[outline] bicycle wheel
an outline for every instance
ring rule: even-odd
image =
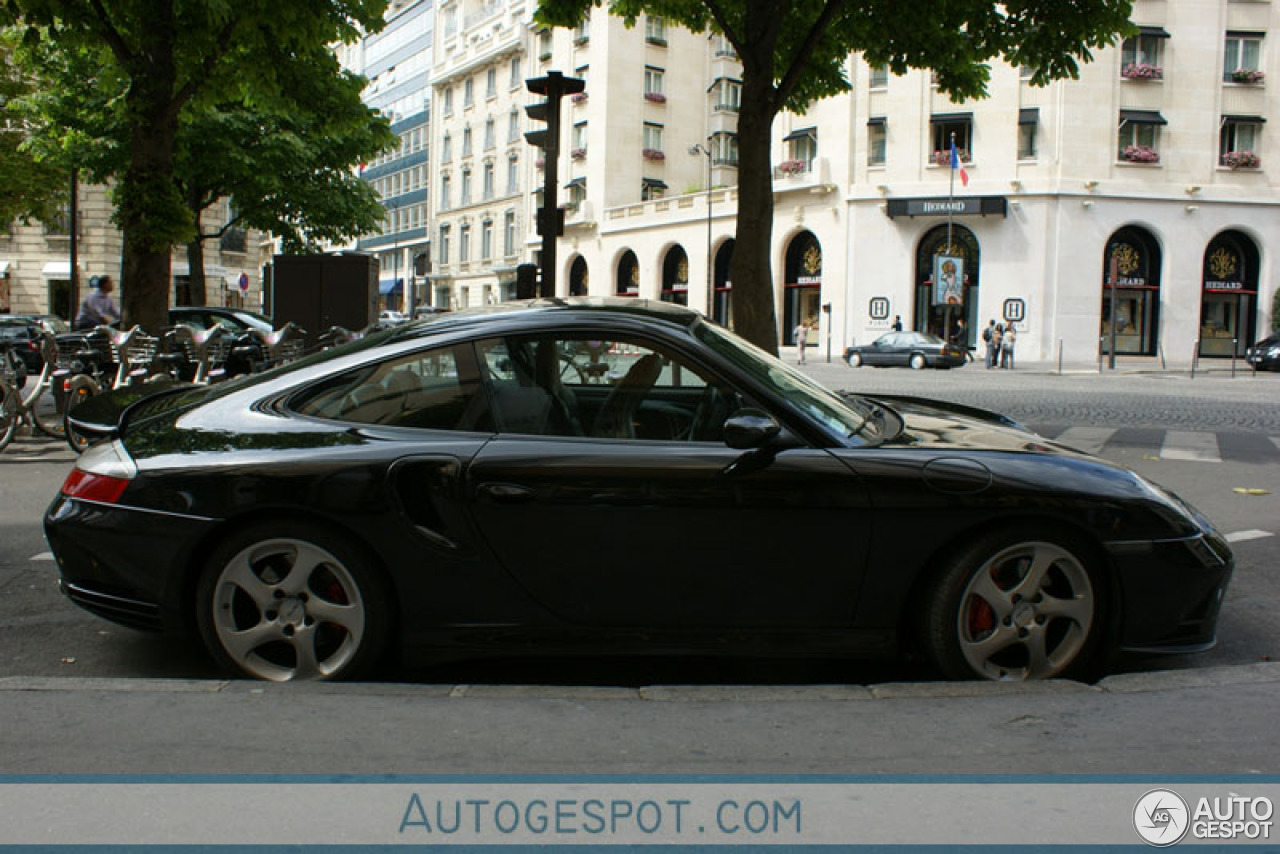
[[[4,449],[12,440],[16,432],[19,420],[19,405],[18,392],[7,382],[2,382],[0,386],[0,450]]]
[[[28,401],[26,407],[36,428],[50,438],[62,439],[66,436],[65,395],[57,395],[46,385],[37,385],[36,390]]]
[[[73,378],[70,382],[65,397],[65,412],[63,420],[64,435],[70,448],[77,454],[83,452],[90,442],[89,438],[81,434],[72,427],[67,419],[68,414],[73,411],[78,404],[97,393],[99,389],[97,383],[90,377],[81,375]]]

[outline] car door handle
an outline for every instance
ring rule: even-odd
[[[525,503],[531,501],[537,496],[533,489],[516,484],[506,483],[484,483],[477,487],[477,495],[491,500],[496,503],[509,504]]]

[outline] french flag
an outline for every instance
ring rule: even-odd
[[[967,172],[963,166],[953,140],[952,139],[950,151],[950,168],[953,170],[959,170],[959,176],[963,186],[967,187],[969,180]]]

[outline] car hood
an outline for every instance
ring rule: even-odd
[[[1016,421],[989,410],[943,401],[907,396],[877,395],[866,398],[889,408],[903,420],[903,428],[884,444],[890,445],[965,450],[1024,451],[1080,456],[1084,454],[1035,434]]]

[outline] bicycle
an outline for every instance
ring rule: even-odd
[[[59,366],[59,351],[53,335],[46,331],[41,331],[40,346],[43,363],[42,370],[33,387],[25,395],[17,386],[16,377],[8,358],[0,359],[0,451],[9,445],[15,436],[20,424],[29,423],[34,430],[56,440],[65,436],[65,396],[59,393],[59,386],[69,371]],[[47,390],[52,392],[47,401],[45,397]]]
[[[74,352],[74,357],[84,368],[82,372],[74,373],[66,383],[66,412],[70,413],[79,404],[102,391],[116,389],[145,381],[153,376],[152,369],[158,345],[158,339],[147,334],[137,325],[126,331],[119,331],[107,326],[99,326],[83,337],[84,347]],[[90,443],[91,439],[76,431],[68,422],[63,428],[66,441],[73,451],[80,454]],[[113,364],[115,369],[109,385],[110,368]]]

